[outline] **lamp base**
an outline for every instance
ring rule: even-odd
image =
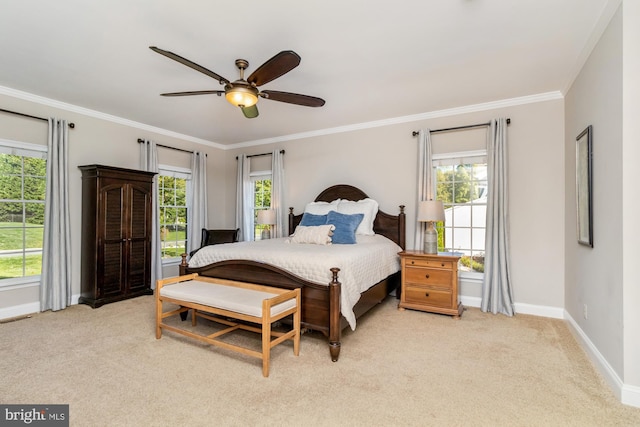
[[[262,230],[261,235],[261,239],[263,240],[270,239],[270,229],[268,228],[266,228]]]
[[[424,253],[429,254],[438,254],[438,235],[437,230],[433,226],[431,222],[430,225],[425,231],[424,236]]]

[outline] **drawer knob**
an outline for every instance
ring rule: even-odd
[[[429,279],[428,278],[431,276],[429,274],[425,274],[425,278]]]
[[[444,267],[445,265],[446,264],[442,263],[441,266]]]
[[[429,297],[429,293],[427,293],[429,292],[425,293],[425,297]]]

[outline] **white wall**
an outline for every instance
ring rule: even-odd
[[[623,238],[622,215],[622,71],[621,12],[617,12],[573,84],[565,99],[566,134],[565,138],[566,232],[565,240],[567,261],[565,282],[566,310],[620,375],[623,371],[622,336],[622,302],[623,298],[622,279],[622,242]],[[575,174],[575,147],[577,135],[589,125],[593,125],[593,166],[594,248],[578,245],[576,235]],[[583,317],[584,305],[588,306],[588,320]]]
[[[423,121],[393,125],[229,151],[225,154],[229,165],[227,182],[232,182],[235,177],[235,156],[242,152],[249,154],[269,152],[275,149],[286,149],[285,164],[288,198],[287,205],[295,208],[295,212],[301,213],[305,203],[314,199],[321,190],[333,184],[350,184],[360,188],[380,203],[380,210],[397,215],[399,205],[405,205],[407,217],[407,247],[413,247],[416,218],[415,213],[417,197],[417,138],[412,136],[412,131],[427,127],[434,129],[485,122],[494,117],[510,117],[512,121],[508,129],[512,260],[512,274],[515,298],[522,312],[541,309],[561,316],[564,305],[564,253],[563,249],[564,219],[564,158],[563,141],[564,135],[563,100],[559,98],[545,101]],[[480,283],[462,283],[462,294],[466,297],[480,297]],[[226,205],[232,207],[235,196],[235,185],[229,185]],[[455,134],[439,134],[438,145],[460,137]],[[226,217],[233,217],[233,210],[229,209]]]
[[[640,133],[640,54],[640,1],[623,1],[623,64],[622,68],[623,80],[623,93],[622,98],[623,112],[622,120],[623,126],[622,171],[623,203],[622,210],[624,235],[623,250],[623,298],[624,379],[625,387],[623,391],[622,401],[640,407],[640,335],[640,290],[637,266],[640,259],[640,199],[637,185],[640,181],[640,169],[637,164],[640,157],[640,144],[638,140]]]
[[[638,140],[640,109],[640,87],[637,77],[640,73],[640,4],[636,2],[626,1],[618,9],[566,95],[565,186],[567,194],[565,224],[566,269],[565,274],[565,307],[590,355],[622,402],[640,407],[640,342],[638,338],[640,330],[640,290],[637,278],[637,266],[640,253],[638,242],[640,238],[640,204],[637,188],[640,176],[637,160],[640,156]],[[575,137],[588,125],[593,125],[594,249],[578,245],[576,241],[575,175]],[[585,304],[588,308],[587,319],[583,313]]]

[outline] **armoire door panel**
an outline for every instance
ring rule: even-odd
[[[128,275],[128,284],[129,290],[133,291],[141,289],[148,285],[149,281],[148,280],[150,272],[149,263],[145,261],[148,259],[148,241],[145,239],[131,239],[129,246]]]
[[[124,202],[125,198],[124,193],[124,186],[121,185],[117,186],[110,186],[103,189],[101,196],[103,203],[103,209],[102,213],[104,220],[104,225],[103,238],[107,241],[114,241],[123,239],[124,212]]]
[[[131,195],[130,199],[131,207],[130,238],[147,238],[148,228],[149,209],[151,205],[151,199],[148,191],[144,191],[138,187],[134,186],[131,186]]]
[[[123,260],[124,250],[124,246],[123,242],[112,242],[114,243],[104,242],[103,248],[102,262],[98,263],[99,290],[99,294],[102,298],[120,294],[125,291],[124,270]]]

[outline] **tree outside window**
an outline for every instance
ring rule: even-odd
[[[46,159],[42,158],[45,153],[37,153],[38,157],[0,153],[0,279],[16,278],[41,275],[45,201],[46,187]]]

